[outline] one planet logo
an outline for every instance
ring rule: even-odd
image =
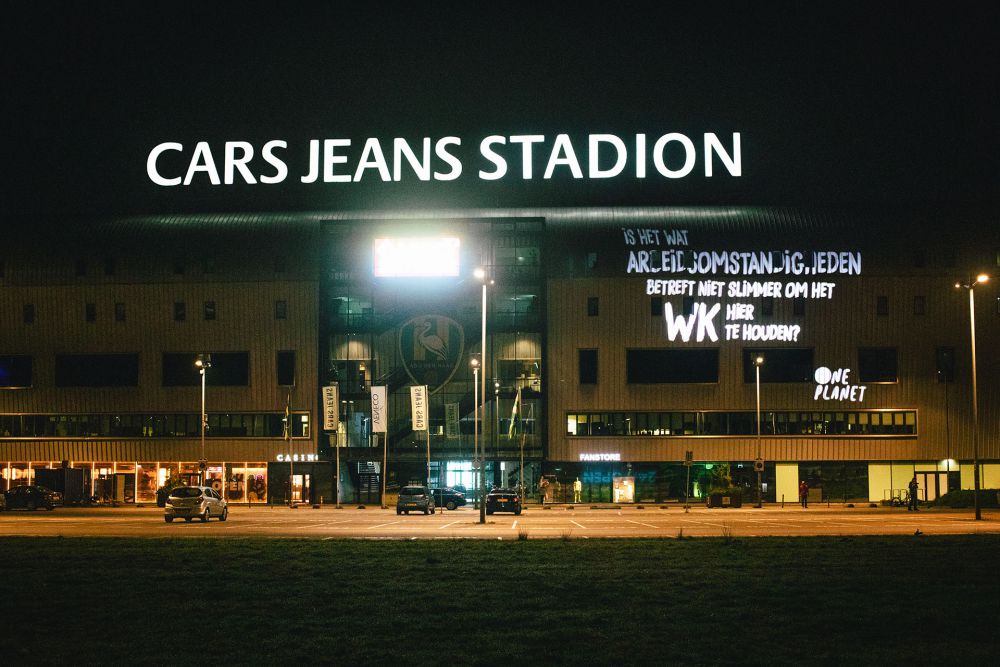
[[[854,402],[862,402],[867,386],[852,384],[850,380],[851,368],[840,368],[833,370],[823,365],[814,371],[814,378],[817,385],[814,394],[814,400],[832,400]]]

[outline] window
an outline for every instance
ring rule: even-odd
[[[762,297],[760,305],[761,311],[762,316],[771,317],[774,315],[774,305],[775,301],[774,297]]]
[[[86,276],[86,261],[82,259],[76,259],[75,264],[74,271],[76,276]]]
[[[579,384],[597,384],[598,378],[598,351],[595,349],[583,349],[578,351]]]
[[[597,269],[598,263],[598,252],[588,252],[586,255],[585,266],[588,274],[592,272]]]
[[[650,315],[653,317],[661,317],[663,314],[663,300],[661,296],[650,296]]]
[[[19,388],[32,386],[32,357],[27,355],[0,355],[0,387],[5,388]]]
[[[937,382],[942,383],[946,382],[950,383],[955,381],[955,347],[937,347],[935,350],[935,361]]]
[[[55,359],[55,384],[59,387],[93,387],[138,386],[139,368],[139,354],[57,355]]]
[[[295,351],[278,351],[276,358],[276,366],[277,384],[281,386],[295,386],[296,356]]]
[[[85,303],[85,318],[87,322],[96,322],[97,316],[96,303]]]
[[[920,316],[925,315],[926,311],[926,301],[925,297],[921,295],[918,295],[913,297],[913,314],[916,316]]]
[[[626,351],[627,382],[633,384],[680,383],[718,383],[719,363],[719,348],[701,348],[699,349],[635,349]]]
[[[235,352],[223,353],[211,352],[211,367],[206,374],[206,384],[210,386],[249,386],[249,352]],[[195,366],[196,352],[189,353],[164,353],[162,360],[162,386],[195,386],[201,384],[200,371]]]
[[[216,305],[214,301],[205,301],[203,309],[203,316],[206,321],[216,319]]]
[[[599,297],[588,297],[587,302],[587,315],[590,317],[594,317],[598,316],[599,310]]]
[[[173,319],[178,322],[186,320],[186,307],[185,302],[175,302],[173,310]]]
[[[287,320],[287,300],[277,300],[274,304],[274,316],[276,320]]]
[[[805,316],[805,308],[806,304],[805,299],[801,297],[793,298],[793,316]]]
[[[804,383],[812,381],[814,372],[813,349],[781,348],[744,348],[743,353],[743,374],[745,383],[756,383],[756,368],[753,361],[759,355],[763,356],[764,362],[760,367],[760,383]]]
[[[858,355],[858,362],[859,378],[860,382],[889,383],[898,382],[897,349],[893,348],[859,348]]]
[[[104,274],[108,276],[113,276],[116,272],[116,263],[114,258],[104,258],[103,262],[104,268]]]
[[[684,296],[682,304],[683,313],[686,317],[692,315],[694,311],[695,298],[691,296]]]
[[[876,301],[876,312],[877,316],[882,317],[888,316],[889,312],[889,306],[888,297],[884,295],[878,295]]]
[[[183,259],[178,258],[173,260],[172,266],[173,274],[178,275],[183,275],[185,272],[185,263]]]
[[[118,302],[114,304],[114,317],[116,322],[124,322],[126,319],[125,303]]]
[[[24,324],[33,324],[35,321],[35,309],[34,304],[24,304],[22,310],[22,318]]]

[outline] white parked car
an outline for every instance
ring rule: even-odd
[[[209,487],[197,486],[182,486],[174,489],[170,492],[166,501],[164,518],[166,523],[170,523],[176,518],[183,518],[190,523],[195,517],[206,523],[211,517],[216,517],[221,521],[226,521],[228,517],[228,503],[215,490]]]

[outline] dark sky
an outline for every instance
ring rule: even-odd
[[[997,79],[999,12],[980,3],[940,3],[936,13],[906,4],[797,3],[684,4],[662,3],[580,11],[576,2],[541,8],[532,3],[470,8],[469,3],[377,4],[362,10],[335,3],[325,11],[277,2],[266,12],[249,11],[244,5],[145,3],[27,3],[6,28],[7,173],[4,215],[97,216],[121,213],[296,210],[367,207],[616,204],[790,205],[967,203],[1000,204]],[[727,136],[739,130],[743,143],[743,177],[692,175],[683,179],[573,181],[564,173],[550,182],[509,178],[493,184],[477,180],[472,162],[454,183],[405,183],[303,184],[298,181],[308,139],[352,138],[359,147],[366,138],[460,136],[471,159],[486,134],[586,134],[685,133],[698,142],[705,131]],[[290,178],[280,185],[157,187],[146,177],[145,157],[157,143],[209,141],[221,168],[222,142],[243,139],[258,146],[275,137],[289,141]]]

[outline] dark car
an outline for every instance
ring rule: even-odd
[[[63,502],[62,494],[42,486],[30,485],[28,486],[18,486],[11,489],[4,494],[7,509],[23,508],[30,510],[35,510],[41,507],[51,511],[56,506],[61,506]]]
[[[492,514],[496,512],[512,512],[516,515],[520,515],[522,511],[522,503],[521,498],[516,490],[505,488],[495,488],[487,494],[486,498],[485,507],[486,514]]]
[[[447,487],[442,489],[432,489],[436,506],[443,506],[449,510],[454,510],[458,507],[466,505],[466,499],[464,494],[453,488]]]
[[[432,495],[426,486],[405,486],[400,489],[396,509],[397,515],[404,513],[409,514],[410,511],[420,511],[425,514],[433,514],[435,509],[435,503]]]

